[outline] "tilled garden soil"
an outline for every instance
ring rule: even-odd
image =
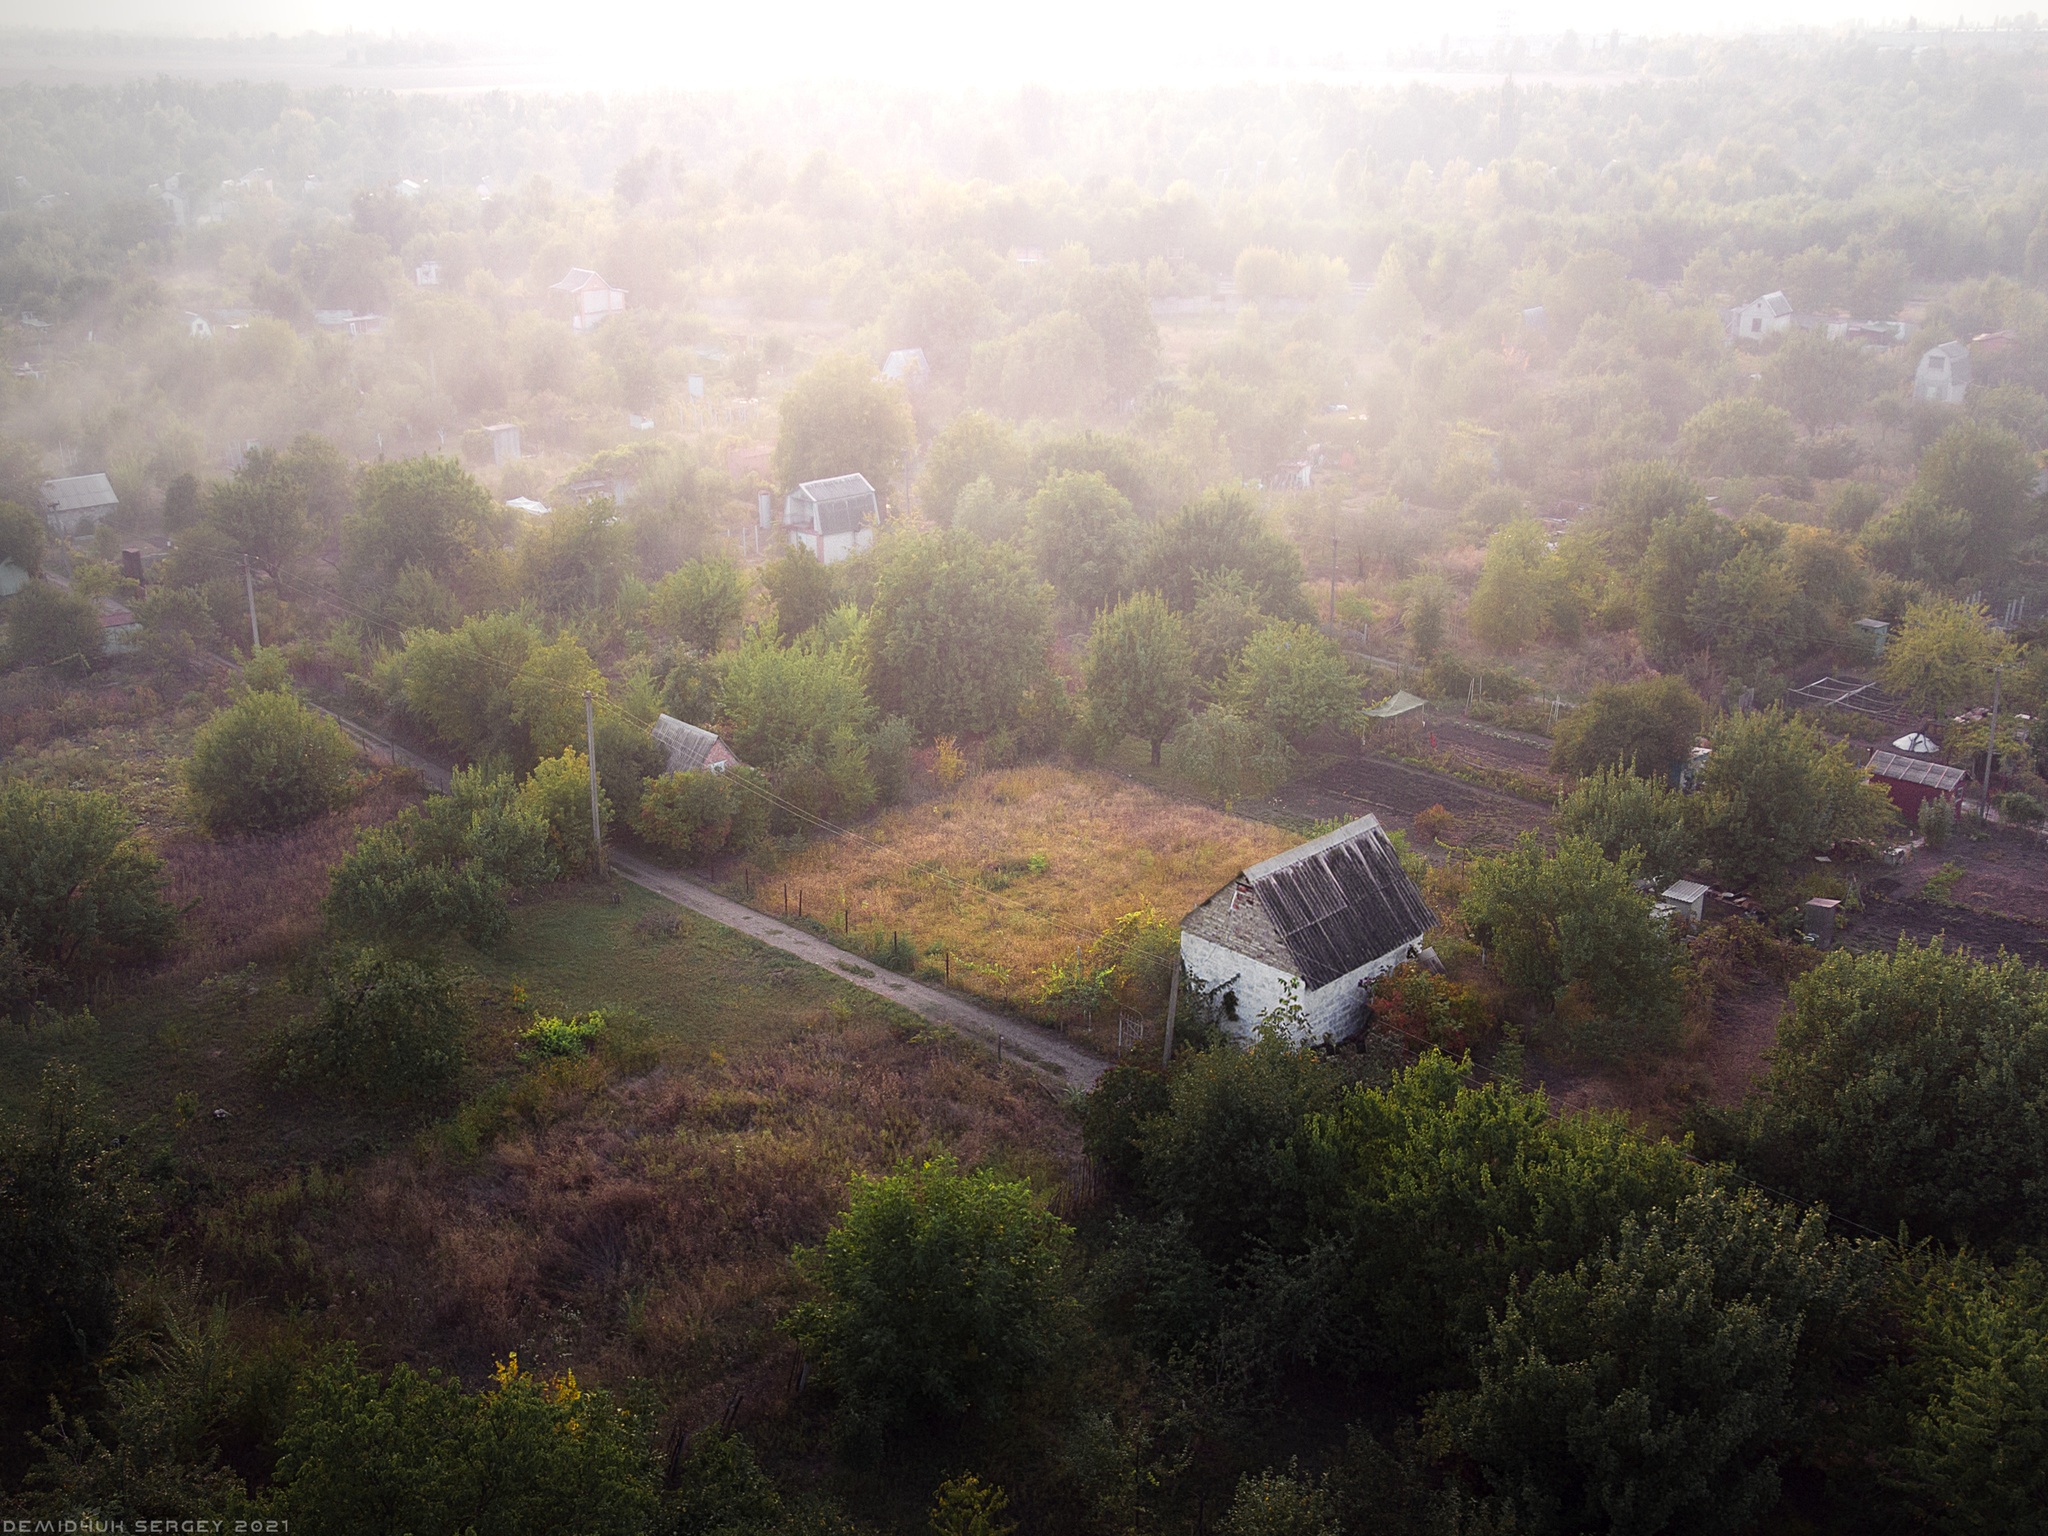
[[[1918,943],[1942,934],[1950,946],[1965,945],[1987,958],[2002,948],[2037,965],[2048,965],[2048,845],[2032,834],[1998,831],[1983,841],[1955,836],[1942,850],[1921,849],[1899,871],[1864,882],[1864,906],[1846,942],[1859,949],[1892,947],[1902,933]]]
[[[1523,831],[1547,828],[1552,814],[1549,808],[1390,759],[1361,754],[1332,764],[1282,787],[1269,807],[1310,820],[1375,813],[1388,828],[1407,828],[1416,813],[1441,804],[1457,820],[1454,840],[1471,846],[1505,847]]]

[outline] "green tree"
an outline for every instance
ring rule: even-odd
[[[1548,855],[1536,834],[1525,834],[1508,854],[1474,862],[1460,915],[1511,989],[1558,1012],[1573,1042],[1599,1054],[1629,1055],[1666,1048],[1674,1041],[1683,1006],[1683,988],[1675,972],[1680,953],[1667,930],[1652,917],[1652,901],[1633,887],[1640,856],[1627,849],[1613,862],[1591,840],[1565,835]]]
[[[1723,718],[1713,730],[1713,752],[1705,759],[1700,784],[1708,796],[1702,848],[1723,878],[1736,885],[1781,883],[1795,866],[1837,842],[1875,838],[1897,829],[1897,816],[1883,788],[1872,784],[1844,746],[1829,742],[1808,720],[1777,708]]]
[[[1973,1253],[1947,1255],[1922,1247],[1902,1255],[1895,1292],[1903,1303],[1910,1348],[1885,1392],[1906,1422],[1907,1438],[1887,1450],[1884,1481],[1905,1492],[1925,1528],[1947,1532],[2039,1530],[2042,1500],[2048,1496],[2048,1274],[2037,1259],[2023,1258],[2000,1270]]]
[[[1125,591],[1142,532],[1128,500],[1099,474],[1055,471],[1046,478],[1025,507],[1027,542],[1039,572],[1077,613],[1092,616],[1109,609]]]
[[[1556,823],[1560,835],[1586,839],[1598,845],[1607,859],[1618,860],[1629,851],[1638,855],[1643,876],[1662,888],[1690,868],[1697,857],[1698,839],[1694,809],[1698,802],[1677,792],[1666,780],[1639,778],[1627,764],[1614,764],[1581,779],[1559,804]]]
[[[1476,1361],[1477,1385],[1432,1404],[1431,1416],[1537,1530],[1745,1531],[1776,1505],[1779,1489],[1775,1453],[1812,1403],[1816,1360],[1871,1305],[1878,1282],[1877,1254],[1828,1239],[1824,1215],[1776,1208],[1754,1192],[1731,1193],[1708,1186],[1676,1204],[1623,1219],[1611,1239],[1570,1269],[1540,1272],[1511,1292]]]
[[[913,339],[925,350],[935,374],[957,380],[965,376],[975,342],[989,334],[996,322],[995,308],[981,286],[965,271],[956,266],[945,270],[920,272],[898,294],[888,317],[890,333]]]
[[[633,529],[619,519],[610,498],[602,497],[556,509],[538,526],[529,530],[519,548],[518,579],[520,589],[547,611],[556,612],[596,607],[613,599],[623,576],[631,573],[633,558]]]
[[[112,1336],[118,1304],[121,1262],[134,1229],[141,1191],[112,1121],[92,1099],[79,1066],[50,1061],[44,1067],[34,1104],[27,1114],[10,1122],[0,1143],[0,1309],[32,1358],[72,1357],[81,1364],[94,1357]]]
[[[779,558],[762,568],[761,581],[776,609],[777,630],[785,644],[819,626],[838,606],[838,587],[832,570],[803,545],[787,544]]]
[[[1005,338],[977,345],[968,378],[969,397],[977,403],[996,404],[1014,419],[1073,417],[1098,406],[1107,387],[1105,346],[1089,322],[1067,309],[1041,315]]]
[[[682,858],[687,863],[704,864],[726,852],[745,853],[766,836],[769,826],[769,791],[766,779],[751,768],[729,768],[720,774],[701,771],[668,774],[649,780],[639,801],[635,829],[643,839]]]
[[[307,520],[307,498],[303,485],[280,467],[279,456],[273,449],[251,449],[229,479],[213,483],[206,493],[205,521],[274,577],[295,561],[311,541],[312,533]]]
[[[171,534],[183,532],[198,524],[203,515],[204,499],[202,488],[196,476],[188,472],[175,477],[166,485],[162,517],[165,532]]]
[[[0,787],[0,920],[10,925],[22,950],[33,963],[73,974],[89,971],[116,957],[152,958],[166,952],[177,932],[176,915],[160,896],[163,863],[112,797],[100,793],[44,789],[18,780]]]
[[[749,579],[727,556],[689,561],[668,574],[653,588],[648,611],[651,624],[707,654],[714,654],[738,634],[746,609]]]
[[[870,697],[880,712],[908,717],[920,735],[990,731],[1015,717],[1025,693],[1045,675],[1051,635],[1051,593],[1027,572],[1019,555],[1005,545],[984,545],[964,533],[910,533],[887,540],[879,550],[875,596],[858,641]]]
[[[949,1160],[935,1160],[879,1179],[856,1175],[847,1211],[819,1247],[797,1249],[794,1264],[820,1294],[795,1308],[786,1326],[840,1392],[841,1433],[848,1444],[873,1452],[887,1433],[971,1412],[986,1420],[1000,1420],[1011,1395],[1041,1375],[1066,1341],[1073,1319],[1061,1268],[1071,1234],[1035,1197],[1028,1186],[985,1169],[962,1175]]]
[[[1468,609],[1468,621],[1476,638],[1497,653],[1513,652],[1535,639],[1544,617],[1544,569],[1547,559],[1543,525],[1525,516],[1504,525],[1488,540],[1482,573]]]
[[[1405,1383],[1421,1388],[1469,1384],[1473,1349],[1484,1343],[1513,1289],[1529,1275],[1563,1271],[1596,1254],[1625,1218],[1675,1203],[1698,1184],[1681,1147],[1643,1137],[1619,1114],[1556,1115],[1545,1096],[1495,1080],[1476,1087],[1467,1066],[1432,1049],[1384,1086],[1355,1091],[1295,1132],[1302,1182],[1319,1195],[1317,1213],[1342,1259],[1343,1285],[1331,1302],[1371,1321],[1370,1331],[1356,1348],[1358,1364],[1393,1368]]]
[[[1438,572],[1429,572],[1408,583],[1402,609],[1402,621],[1417,659],[1432,660],[1443,651],[1446,643],[1447,616],[1451,600],[1449,585]]]
[[[300,492],[308,522],[315,534],[324,537],[337,533],[354,505],[357,466],[330,441],[315,433],[301,433],[275,461],[277,473],[294,483]],[[166,524],[169,528],[168,491],[166,499]]]
[[[1732,1122],[1732,1148],[1743,1171],[1880,1231],[1895,1232],[1903,1222],[1915,1233],[2003,1255],[2048,1241],[2048,1214],[2033,1194],[2048,1178],[2048,1144],[2034,1130],[2048,1110],[2048,977],[2013,956],[1985,962],[1933,940],[1921,947],[1902,937],[1896,951],[1857,954],[1839,950],[1795,984],[1769,1072]]]
[[[1130,266],[1090,267],[1075,277],[1067,295],[1067,308],[1081,317],[1102,341],[1104,371],[1109,388],[1117,401],[1134,398],[1155,379],[1160,350],[1159,332],[1151,313],[1150,297],[1136,269]]]
[[[1869,352],[1859,345],[1829,340],[1822,332],[1795,330],[1761,365],[1760,399],[1787,411],[1811,432],[1835,426],[1856,416],[1875,391],[1876,382]]]
[[[43,519],[38,514],[15,502],[0,500],[0,562],[12,563],[32,577],[40,575],[46,537]]]
[[[1692,634],[1709,645],[1716,655],[1746,672],[1800,648],[1807,639],[1798,618],[1801,593],[1781,554],[1752,541],[1714,568],[1702,574],[1685,606],[1685,624]]]
[[[1247,641],[1270,621],[1257,608],[1256,598],[1240,571],[1227,570],[1198,576],[1198,601],[1186,617],[1188,637],[1193,650],[1195,671],[1202,679],[1212,681],[1224,675],[1244,650]]]
[[[370,465],[364,470],[358,492],[358,511],[343,521],[345,567],[354,578],[393,583],[407,566],[419,566],[443,580],[455,580],[485,549],[495,549],[501,517],[488,491],[452,457],[424,456]]]
[[[1358,684],[1334,641],[1307,625],[1273,622],[1251,636],[1220,690],[1226,702],[1246,719],[1297,742],[1326,725],[1349,730],[1360,702]]]
[[[1016,491],[1000,487],[984,474],[976,478],[963,488],[958,498],[951,526],[986,543],[1006,542],[1022,547],[1025,541],[1025,502]]]
[[[979,478],[987,478],[995,490],[1015,492],[1027,487],[1028,449],[1013,427],[984,411],[964,411],[937,434],[927,452],[917,489],[919,504],[928,520],[941,527],[954,526],[962,493]]]
[[[1007,1494],[998,1486],[982,1484],[973,1474],[947,1480],[935,1491],[930,1520],[931,1536],[1009,1536],[1017,1529],[1016,1522],[1001,1518],[1009,1502]]]
[[[1332,1497],[1326,1485],[1309,1479],[1293,1465],[1284,1473],[1268,1468],[1255,1477],[1248,1473],[1240,1476],[1230,1508],[1219,1529],[1227,1536],[1339,1536],[1340,1530]]]
[[[1152,765],[1160,765],[1163,741],[1187,720],[1193,685],[1193,656],[1181,622],[1155,593],[1139,593],[1097,617],[1082,668],[1091,708],[1120,734],[1137,735],[1150,743]]]
[[[805,755],[827,755],[835,736],[863,733],[874,713],[862,688],[857,659],[846,647],[829,645],[816,632],[785,648],[772,628],[765,627],[732,654],[723,675],[718,719],[736,754],[746,761],[771,770],[789,766]]]
[[[1289,778],[1295,753],[1277,732],[1248,720],[1222,706],[1214,704],[1181,726],[1169,740],[1163,761],[1171,771],[1215,798],[1217,804],[1226,811],[1239,799],[1267,794]]]
[[[470,616],[456,632],[410,631],[396,671],[405,710],[447,744],[474,757],[495,752],[515,761],[530,761],[531,745],[513,715],[511,689],[538,640],[532,626],[516,612]]]
[[[1626,764],[1633,773],[1666,778],[1685,763],[1705,717],[1702,703],[1682,679],[1665,675],[1631,683],[1597,685],[1585,703],[1559,720],[1549,764],[1554,772],[1583,777],[1606,767]]]
[[[313,1084],[338,1083],[375,1093],[395,1096],[434,1091],[459,1073],[471,1018],[460,997],[455,978],[434,962],[366,949],[338,957],[323,976],[316,1014],[310,1024],[289,1038],[285,1053],[286,1078]]]
[[[23,587],[6,605],[7,635],[6,666],[48,666],[70,672],[88,672],[103,654],[103,632],[97,611],[88,600],[46,582],[34,581]]]
[[[884,501],[902,483],[904,467],[915,446],[915,431],[904,391],[875,377],[871,363],[849,353],[827,356],[793,383],[779,400],[780,427],[773,458],[774,481],[786,491],[810,480],[861,473]]]
[[[1264,613],[1283,619],[1308,623],[1314,616],[1301,592],[1303,573],[1300,555],[1294,546],[1270,531],[1251,496],[1235,487],[1208,491],[1158,526],[1132,577],[1134,588],[1159,591],[1175,613],[1189,612],[1200,599],[1200,576],[1229,570],[1239,572]]]
[[[1900,625],[1890,634],[1880,666],[1880,678],[1885,688],[1908,702],[1919,713],[1938,719],[1989,696],[1993,665],[2016,660],[2012,643],[1988,625],[1989,614],[1980,606],[1939,598],[1909,605]]]
[[[1779,407],[1754,398],[1734,397],[1714,401],[1689,418],[1680,429],[1680,445],[1688,461],[1707,475],[1763,475],[1781,472],[1789,460],[1796,434],[1791,414]]]
[[[1994,570],[2030,532],[2037,521],[2032,491],[2038,470],[2018,436],[1990,422],[1966,419],[1948,428],[1922,455],[1908,499],[1965,516],[1968,569],[1982,573]]]
[[[519,791],[519,808],[547,825],[549,846],[567,876],[578,874],[594,861],[597,851],[593,843],[588,757],[572,748],[564,748],[558,756],[544,758],[536,765]],[[610,825],[612,809],[600,786],[597,809],[601,828]]]
[[[331,718],[305,707],[288,692],[254,692],[218,714],[196,733],[183,775],[203,824],[211,831],[272,833],[288,830],[336,807],[345,797],[356,746]]]
[[[1608,539],[1613,557],[1619,563],[1633,562],[1647,551],[1657,527],[1668,520],[1710,510],[1698,485],[1681,470],[1663,460],[1623,463],[1603,472],[1596,487],[1594,501],[1599,526]]]
[[[476,948],[487,950],[499,943],[510,926],[502,894],[507,882],[479,861],[434,858],[433,850],[397,827],[362,828],[354,848],[332,869],[323,909],[333,931],[349,939],[412,955],[427,955],[456,935]],[[544,840],[540,847],[552,867],[554,852]]]
[[[377,1530],[406,1530],[418,1536],[520,1536],[529,1532],[572,1530],[592,1536],[635,1536],[648,1529],[660,1505],[649,1452],[653,1425],[603,1392],[578,1385],[571,1371],[544,1378],[520,1370],[516,1358],[498,1368],[493,1389],[472,1397],[434,1371],[423,1376],[401,1363],[385,1379],[360,1367],[353,1346],[344,1346],[337,1359],[309,1371],[278,1443],[280,1505],[295,1529],[322,1536]]]
[[[1638,567],[1639,611],[1638,632],[1647,653],[1660,665],[1670,667],[1706,643],[1692,630],[1692,603],[1703,579],[1738,552],[1744,540],[1738,529],[1701,503],[1659,521],[1648,539],[1648,549]]]

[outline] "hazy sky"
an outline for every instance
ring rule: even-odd
[[[1463,0],[1424,6],[1302,0],[1263,6],[1213,1],[1144,7],[1062,0],[990,5],[947,0],[795,0],[726,0],[684,6],[662,0],[567,5],[539,0],[75,0],[37,19],[76,28],[199,35],[364,31],[459,35],[540,59],[565,83],[633,88],[851,75],[892,84],[1152,84],[1321,72],[1339,64],[1347,72],[1383,68],[1389,49],[1433,45],[1444,34],[1490,38],[1504,31],[1543,35],[1574,27],[1584,35],[1741,31],[1846,21],[1842,0],[1725,0],[1710,10],[1648,5],[1624,0],[1542,0],[1506,8]],[[1940,22],[1988,23],[1998,8],[1990,4],[1941,13]],[[1907,12],[1870,14],[1871,26],[1897,26]]]

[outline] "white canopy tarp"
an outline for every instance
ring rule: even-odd
[[[1425,707],[1427,701],[1402,689],[1380,704],[1363,712],[1367,717],[1379,719],[1397,719]]]
[[[1891,744],[1895,749],[1905,752],[1921,754],[1932,754],[1939,751],[1938,744],[1923,733],[1914,732],[1897,739]]]

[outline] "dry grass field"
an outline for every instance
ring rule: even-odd
[[[1041,766],[983,773],[937,799],[884,814],[855,835],[812,844],[769,875],[735,878],[726,889],[765,911],[781,913],[785,884],[792,916],[801,895],[805,915],[870,946],[898,934],[924,956],[923,973],[942,971],[949,952],[953,984],[1003,1003],[1026,1007],[1036,995],[1041,971],[1067,963],[1125,915],[1148,909],[1171,925],[1236,872],[1299,841],[1284,830],[1174,800],[1112,774]]]

